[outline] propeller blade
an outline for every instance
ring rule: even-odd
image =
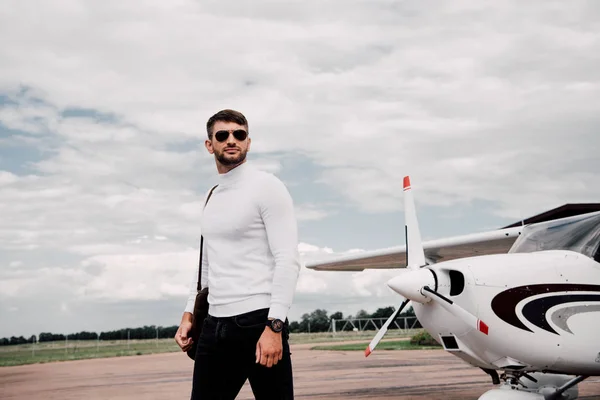
[[[411,300],[406,299],[400,306],[388,319],[372,340],[365,350],[365,357],[368,357],[385,334],[390,324],[409,302]]]
[[[426,286],[422,290],[432,295],[430,298],[456,317],[460,319],[468,325],[472,326],[483,334],[488,335],[489,331],[488,325],[466,310],[451,300]]]
[[[426,264],[419,226],[412,191],[409,175],[404,177],[403,185],[405,204],[405,225],[406,245],[407,267],[411,269],[418,269]]]

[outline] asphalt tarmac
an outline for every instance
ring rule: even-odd
[[[310,351],[308,345],[294,345],[292,349],[296,399],[415,399],[475,400],[487,390],[493,388],[491,380],[483,371],[469,366],[457,358],[440,350],[376,351],[366,359],[361,351]],[[25,399],[30,400],[45,399],[128,400],[139,399],[176,400],[189,399],[191,383],[192,362],[184,353],[168,353],[163,354],[74,361],[0,368],[0,399]],[[579,385],[580,399],[600,399],[600,377],[592,377]],[[254,399],[247,382],[237,398],[243,400]]]

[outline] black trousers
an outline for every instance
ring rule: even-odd
[[[291,357],[289,345],[289,331],[287,319],[282,334],[283,358],[275,365],[269,368],[256,363],[256,345],[265,328],[269,309],[262,309],[232,317],[218,318],[209,315],[205,320],[197,347],[194,366],[191,400],[234,400],[247,379],[248,380],[256,400],[292,400],[294,396]]]

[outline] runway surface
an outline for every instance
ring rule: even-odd
[[[296,399],[428,399],[463,400],[476,399],[487,390],[493,387],[490,378],[482,371],[467,365],[455,357],[439,350],[377,351],[367,358],[360,351],[310,351],[308,345],[292,345]],[[0,368],[0,399],[50,399],[125,400],[142,399],[173,400],[189,399],[191,381],[192,361],[183,353],[162,354],[64,362]],[[600,378],[593,377],[579,385],[581,399],[600,399]],[[254,399],[247,382],[237,399]]]

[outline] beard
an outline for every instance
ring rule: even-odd
[[[226,148],[219,152],[215,151],[215,156],[218,161],[223,165],[229,166],[238,164],[245,160],[247,152],[247,150],[245,151],[240,150],[239,154],[237,156],[233,156],[226,153]]]

